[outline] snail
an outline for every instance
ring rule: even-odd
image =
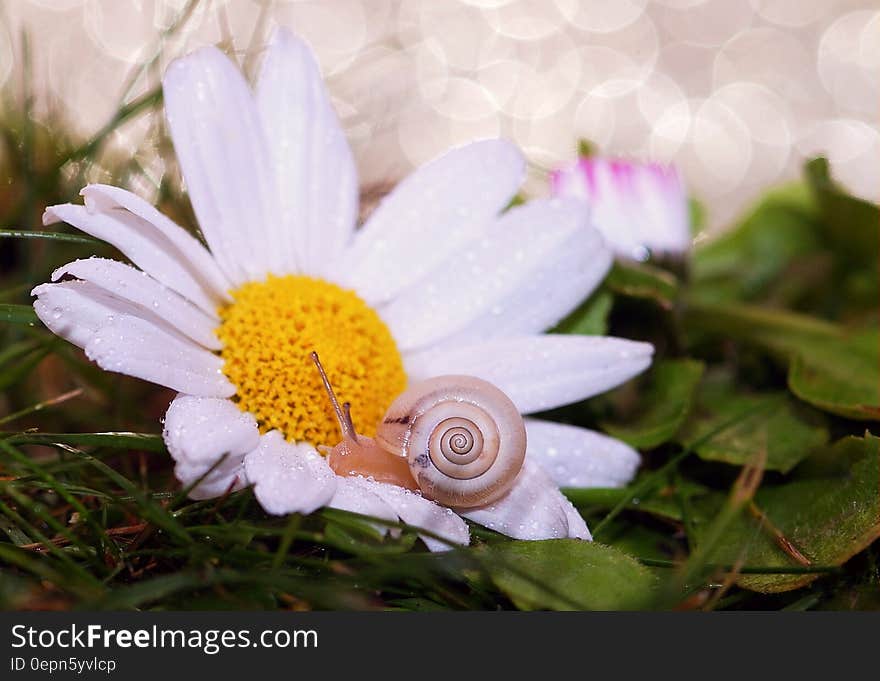
[[[316,352],[310,355],[316,365],[339,422],[343,438],[335,447],[320,447],[328,456],[328,464],[339,475],[361,475],[419,492],[425,497],[452,508],[474,508],[497,501],[510,490],[524,463],[526,448],[526,431],[522,417],[510,398],[494,385],[477,377],[451,375],[432,378],[413,384],[392,403],[378,427],[375,439],[357,434],[351,416],[349,402],[340,406]]]

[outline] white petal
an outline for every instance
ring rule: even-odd
[[[228,397],[235,393],[235,388],[222,373],[222,359],[171,331],[163,329],[158,323],[141,318],[139,309],[127,301],[114,298],[89,282],[72,281],[38,286],[32,293],[39,298],[34,303],[35,312],[50,330],[84,349],[87,356],[105,370],[122,373],[156,383],[178,391],[201,396]]]
[[[469,531],[466,525],[454,511],[424,498],[418,494],[397,486],[361,478],[351,478],[358,484],[373,492],[395,511],[404,523],[427,530],[455,544],[468,545],[470,538]],[[421,534],[422,539],[431,551],[444,551],[450,548],[448,543]]]
[[[174,469],[175,475],[185,488],[192,486],[188,493],[188,497],[199,500],[214,498],[242,489],[248,484],[244,471],[242,457],[235,457],[226,455],[220,463],[214,462],[210,464],[196,464],[185,461],[176,462]]]
[[[166,320],[153,311],[152,306],[148,309],[128,299],[120,297],[90,281],[76,279],[53,284],[40,284],[30,294],[38,297],[34,302],[34,310],[46,326],[53,332],[84,349],[100,329],[118,320],[137,319],[180,342],[184,343],[213,361],[219,361],[218,357],[201,349]]]
[[[176,461],[210,466],[225,453],[241,461],[244,455],[256,448],[259,443],[259,433],[256,421],[250,413],[243,411],[230,401],[225,399],[198,397],[190,395],[178,395],[169,406],[164,421],[163,438],[170,453]]]
[[[376,494],[363,485],[358,483],[354,478],[338,475],[336,491],[328,506],[334,508],[383,519],[392,522],[398,522],[398,516],[393,509]],[[388,529],[385,525],[376,524],[376,528],[384,534]]]
[[[580,539],[590,541],[592,541],[592,536],[584,519],[570,501],[563,496],[562,503],[565,511],[568,524],[568,538]]]
[[[562,335],[547,335],[491,340],[483,343],[450,347],[444,345],[404,357],[406,369],[411,381],[447,374],[462,374],[473,375],[493,383],[508,395],[522,413],[532,413],[579,401],[614,387],[638,374],[650,365],[653,349],[651,344],[610,337]]]
[[[189,233],[171,220],[142,198],[121,188],[100,184],[91,184],[81,190],[87,209],[93,212],[112,213],[122,211],[126,211],[146,222],[165,237],[179,254],[181,262],[185,264],[192,275],[213,300],[220,301],[231,300],[228,295],[230,284],[210,252]],[[208,312],[214,314],[216,308],[212,307]]]
[[[254,485],[254,493],[261,505],[269,514],[280,515],[297,512],[308,514],[330,502],[336,492],[337,478],[324,459],[308,443],[287,443],[278,431],[271,431],[261,436],[259,446],[245,457],[245,469],[248,481]]]
[[[193,499],[199,500],[215,498],[244,488],[247,484],[241,460],[237,460],[235,465],[229,465],[226,459],[220,464],[212,469],[208,466],[197,466],[185,463],[177,463],[174,469],[175,475],[185,488],[199,481],[188,491],[188,496]]]
[[[146,316],[154,315],[184,335],[208,349],[219,350],[222,346],[212,332],[218,323],[184,298],[143,272],[117,261],[94,257],[86,259],[74,261],[55,270],[52,275],[52,281],[59,281],[65,274],[88,281],[104,289],[112,296],[124,299],[142,308]]]
[[[163,437],[169,452],[176,461],[175,474],[185,487],[200,481],[189,493],[190,498],[205,499],[220,496],[227,492],[241,489],[248,483],[243,469],[244,455],[253,450],[259,443],[259,431],[252,415],[242,411],[229,400],[178,395],[172,402],[167,411],[164,422]]]
[[[633,478],[640,463],[640,456],[634,449],[617,439],[589,430],[574,426],[533,419],[526,419],[527,437],[527,453],[529,460],[541,466],[559,487],[622,487]]]
[[[537,540],[570,537],[568,500],[564,497],[553,482],[540,467],[527,461],[517,478],[510,492],[499,500],[482,508],[462,512],[463,516],[488,528],[514,538],[526,540]],[[575,532],[584,533],[580,527],[574,527]]]
[[[612,258],[599,233],[588,226],[588,212],[579,200],[536,200],[512,209],[499,218],[481,238],[466,245],[380,311],[401,348],[407,350],[421,348],[448,337],[464,343],[489,337],[537,333],[555,324],[583,300],[602,279],[611,265]]]
[[[140,318],[120,316],[100,328],[84,347],[87,357],[106,370],[123,373],[186,393],[199,396],[228,397],[235,393],[235,388],[222,372],[223,360],[190,342],[168,333]]]
[[[277,184],[259,114],[245,79],[233,63],[216,48],[207,47],[170,63],[163,80],[165,107],[171,134],[193,207],[204,236],[224,272],[234,284],[262,278],[269,272],[286,272],[278,245],[282,237],[279,219]]]
[[[586,226],[567,238],[533,270],[521,277],[515,289],[507,293],[495,303],[485,307],[480,315],[444,342],[455,343],[473,342],[494,337],[502,337],[538,333],[554,326],[586,299],[606,275],[614,258],[597,230]],[[456,314],[456,310],[447,308],[451,314]]]
[[[300,271],[319,275],[330,259],[341,253],[350,240],[355,225],[358,205],[358,184],[355,166],[348,144],[322,82],[320,71],[308,46],[285,29],[277,29],[264,58],[256,90],[256,101],[270,145],[271,160],[274,164],[281,210],[282,238],[275,246],[284,253],[286,269],[293,270],[298,263]]]
[[[103,213],[94,205],[80,206],[69,203],[48,207],[43,216],[44,225],[62,220],[83,231],[116,247],[138,267],[191,301],[208,314],[215,315],[219,300],[203,287],[201,273],[153,223],[125,210],[112,210]]]
[[[64,282],[57,284],[44,284],[35,288],[31,293],[37,297],[33,304],[36,314],[52,332],[79,347],[84,348],[97,330],[110,318],[117,314],[134,314],[135,308],[130,303],[113,298],[100,288],[88,282]]]
[[[512,144],[503,140],[484,140],[455,149],[419,168],[396,187],[382,202],[356,236],[352,246],[334,266],[333,273],[345,284],[355,289],[369,303],[375,305],[388,300],[423,276],[466,243],[480,236],[488,227],[492,219],[508,204],[523,180],[524,162],[520,153]]]

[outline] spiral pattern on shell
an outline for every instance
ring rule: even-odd
[[[459,458],[463,460],[472,460],[468,457],[476,455],[482,445],[482,438],[479,432],[473,433],[464,425],[453,425],[454,419],[449,419],[441,423],[434,435],[441,454],[448,459]],[[439,432],[439,438],[435,435]]]
[[[377,432],[377,440],[383,448],[408,459],[411,471],[424,496],[451,507],[472,508],[488,504],[506,494],[522,467],[525,456],[526,436],[522,418],[515,406],[505,394],[492,384],[470,376],[446,376],[427,380],[413,386],[394,402]]]

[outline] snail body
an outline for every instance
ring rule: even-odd
[[[453,508],[476,508],[496,501],[510,490],[524,463],[526,448],[526,433],[523,419],[509,397],[491,383],[472,376],[440,376],[416,383],[399,396],[388,409],[373,439],[356,434],[347,403],[341,409],[317,357],[313,352],[313,359],[318,367],[340,423],[344,440],[329,450],[328,463],[338,475],[361,475],[421,492],[424,497]]]

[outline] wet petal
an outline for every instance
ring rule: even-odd
[[[225,494],[243,489],[247,483],[244,473],[241,457],[228,457],[215,467],[193,464],[184,461],[178,462],[175,466],[175,475],[185,488],[199,481],[189,490],[188,497],[194,499],[199,500],[219,497]]]
[[[185,340],[170,334],[142,319],[135,317],[117,317],[111,322],[99,328],[84,348],[86,355],[105,370],[122,373],[165,386],[178,391],[199,396],[230,397],[236,390],[222,372],[223,359]]]
[[[102,240],[116,247],[137,266],[158,281],[173,289],[211,315],[215,315],[220,298],[202,284],[203,277],[197,265],[185,257],[156,225],[126,210],[100,211],[98,207],[87,205],[62,204],[48,207],[43,216],[44,225],[63,221],[94,237]]]
[[[126,314],[133,315],[137,310],[132,304],[114,298],[98,287],[88,282],[65,282],[56,284],[43,284],[35,288],[31,293],[38,298],[33,303],[34,310],[44,325],[57,335],[83,349],[97,330],[116,314]]]
[[[653,349],[650,344],[611,337],[548,335],[492,340],[471,345],[449,346],[444,344],[436,348],[404,356],[405,366],[412,381],[447,374],[462,374],[473,375],[493,383],[510,397],[522,413],[542,411],[578,401],[605,391],[618,385],[638,374],[650,365]]]
[[[592,536],[584,519],[570,501],[563,496],[562,502],[568,523],[568,538],[587,540],[592,542]]]
[[[454,149],[414,171],[389,194],[357,233],[351,248],[328,271],[342,283],[355,289],[369,303],[375,305],[389,300],[429,272],[441,262],[484,233],[493,219],[509,203],[524,178],[524,161],[519,151],[506,140],[484,140]]]
[[[225,453],[240,459],[247,453],[256,448],[259,443],[259,433],[256,421],[250,413],[242,411],[231,400],[183,395],[178,395],[169,406],[165,418],[163,436],[167,447],[175,461],[211,465]]]
[[[143,221],[166,239],[181,262],[192,276],[207,293],[213,302],[230,300],[228,293],[231,286],[213,256],[198,240],[159,211],[151,204],[135,194],[120,188],[101,184],[91,184],[80,191],[88,211],[112,214],[123,214],[127,211],[132,215],[126,219],[130,223]],[[205,312],[215,314],[216,304]]]
[[[463,516],[488,528],[516,539],[537,540],[570,537],[569,518],[570,504],[550,478],[539,467],[527,461],[508,494],[497,501],[482,508],[463,511]],[[579,525],[571,529],[577,534],[584,534]]]
[[[383,519],[392,522],[398,522],[398,515],[381,497],[351,477],[338,476],[336,491],[328,506],[347,511]],[[388,530],[386,526],[379,524],[374,525],[383,534]]]
[[[55,270],[51,279],[56,282],[66,275],[90,282],[106,290],[109,295],[126,300],[143,309],[146,316],[155,315],[179,332],[208,349],[217,350],[222,346],[212,332],[218,322],[184,298],[143,272],[117,261],[95,257],[74,261]]]
[[[274,165],[281,205],[282,239],[276,246],[282,251],[290,269],[298,262],[300,270],[309,274],[320,274],[326,263],[346,247],[354,230],[358,206],[358,183],[355,165],[346,139],[330,101],[313,54],[305,43],[284,29],[276,29],[264,59],[256,90],[256,101],[270,144],[271,161]]]
[[[243,456],[257,446],[260,437],[256,423],[250,414],[243,412],[229,400],[198,397],[180,394],[173,400],[166,413],[164,422],[163,437],[169,452],[175,460],[175,474],[185,487],[199,481],[190,491],[189,496],[195,499],[213,498],[242,488],[247,484],[243,469]]]
[[[269,271],[279,274],[292,270],[291,263],[282,262],[282,250],[278,246],[284,237],[280,221],[278,187],[261,119],[251,92],[240,70],[218,49],[207,46],[169,64],[163,80],[165,108],[171,134],[193,208],[204,236],[222,269],[233,284],[263,278]]]
[[[574,426],[533,419],[526,419],[527,437],[527,453],[529,460],[541,466],[559,487],[620,487],[625,485],[633,478],[640,463],[640,456],[634,449],[617,439],[589,430]]]
[[[161,319],[126,300],[116,298],[103,289],[87,281],[67,281],[55,284],[42,284],[31,293],[39,298],[33,303],[36,314],[51,331],[84,349],[88,357],[106,370],[126,374],[186,393],[203,396],[228,397],[235,393],[235,389],[222,372],[223,360],[176,332]]]
[[[467,244],[380,310],[401,348],[407,350],[422,348],[446,339],[450,343],[466,343],[489,338],[537,333],[554,325],[586,298],[608,271],[612,258],[600,234],[589,226],[588,213],[582,203],[572,200],[537,200],[507,211],[480,239]]]
[[[470,537],[466,523],[452,510],[424,498],[418,494],[397,486],[361,478],[352,478],[358,484],[363,486],[377,495],[407,524],[427,530],[455,544],[468,545]],[[444,551],[450,548],[448,543],[422,534],[422,539],[431,551]]]
[[[261,436],[259,446],[246,456],[244,466],[248,481],[254,485],[254,493],[263,508],[270,514],[281,515],[298,512],[307,514],[329,503],[336,492],[337,478],[325,460],[308,443],[287,443],[278,431],[271,431]]]

